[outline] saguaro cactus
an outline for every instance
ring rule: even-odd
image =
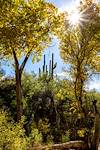
[[[44,56],[43,67],[42,65],[43,70],[42,73],[46,75],[47,78],[49,75],[49,79],[53,79],[54,75],[54,69],[56,68],[57,64],[58,63],[54,63],[54,54],[52,52],[52,57],[49,62],[49,68],[46,64],[45,54]],[[39,76],[41,76],[41,69],[39,67]]]
[[[51,68],[52,66],[51,71],[51,77],[53,80],[54,74],[54,69],[56,68],[57,64],[56,62],[54,65],[54,54],[52,52],[52,58],[51,63],[52,61]]]
[[[45,73],[45,67],[46,63],[45,56],[44,54],[44,60],[43,69],[43,73]]]
[[[39,77],[41,77],[41,69],[39,67]]]

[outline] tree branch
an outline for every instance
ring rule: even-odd
[[[26,55],[20,67],[20,73],[22,73],[28,59],[32,51],[32,48]]]
[[[85,145],[83,141],[72,141],[68,142],[60,144],[56,144],[49,146],[45,146],[40,149],[44,150],[48,149],[49,150],[57,150],[55,149],[59,150],[68,149],[74,148],[75,150],[77,147],[77,149],[81,148],[81,149],[85,148]]]
[[[15,59],[15,64],[17,68],[19,67],[19,63],[17,58],[16,53],[14,49],[14,47],[12,51],[13,51],[14,61]]]

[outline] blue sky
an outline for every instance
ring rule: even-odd
[[[57,39],[54,39],[51,45],[46,49],[44,53],[46,56],[46,63],[49,64],[49,61],[51,57],[52,53],[54,53],[54,61],[57,62],[57,67],[55,71],[55,73],[59,75],[59,76],[63,76],[62,69],[64,67],[68,68],[67,67],[67,66],[60,57],[59,46],[59,41],[58,43]],[[47,0],[47,1],[52,3],[60,9],[62,10],[62,9],[66,10],[64,9],[69,9],[74,6],[76,2],[74,1],[76,0]],[[39,69],[39,67],[42,68],[43,62],[43,57],[41,61],[37,63],[36,61],[33,65],[32,60],[31,58],[30,58],[26,65],[25,70],[26,72],[30,72],[35,71],[33,72],[38,73]],[[95,77],[90,81],[88,88],[91,89],[95,88],[95,89],[99,91],[100,89],[100,85],[99,78]],[[11,66],[11,65],[8,66],[4,65],[3,68],[5,69],[6,73],[6,75],[12,75],[13,77],[14,73],[14,69]]]
[[[46,60],[47,64],[48,64],[51,57],[52,53],[54,53],[54,58],[55,60],[53,61],[57,62],[57,67],[55,71],[56,74],[57,72],[60,76],[60,74],[62,71],[62,67],[66,67],[66,63],[65,65],[63,61],[60,57],[59,46],[59,41],[58,43],[57,39],[54,39],[50,46],[44,51],[43,55],[46,54]],[[28,72],[30,72],[35,71],[33,72],[38,73],[39,69],[39,67],[41,68],[43,64],[43,59],[39,62],[35,62],[33,65],[32,60],[31,58],[30,58],[25,67],[25,71]],[[57,7],[61,9],[63,8],[64,9],[66,7],[71,7],[74,1],[75,0],[46,0],[51,3],[52,3]],[[14,75],[14,71],[12,67],[11,69],[11,65],[8,66],[4,65],[3,68],[5,68],[6,72],[6,75]]]
[[[57,69],[56,67],[55,73],[59,73],[59,76],[62,71],[62,67],[65,67],[66,66],[63,61],[60,57],[59,46],[59,42],[55,39],[54,39],[51,45],[46,49],[44,53],[46,54],[46,60],[47,64],[48,64],[51,57],[52,53],[54,53],[54,59],[56,63],[57,61]],[[71,7],[74,1],[75,0],[46,0],[51,3],[52,3],[57,7],[61,9],[64,9],[66,7]],[[43,63],[43,58],[38,64],[36,61],[33,65],[31,62],[31,58],[28,63],[26,65],[25,70],[29,72],[32,70],[33,71],[36,73],[38,72],[40,66],[41,68]]]
[[[71,6],[75,0],[48,0],[48,2],[50,2],[57,6],[59,8],[65,6],[65,5],[69,6],[70,5]]]

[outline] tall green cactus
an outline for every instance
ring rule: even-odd
[[[49,62],[49,68],[46,64],[45,54],[44,56],[43,67],[42,65],[43,70],[42,73],[46,75],[47,78],[49,75],[49,79],[53,79],[54,75],[54,69],[56,68],[57,64],[56,62],[54,65],[54,54],[52,52],[52,57],[50,61]],[[39,78],[41,75],[41,69],[39,67]]]
[[[45,67],[46,63],[45,56],[44,54],[44,60],[43,69],[43,73],[45,73]]]
[[[56,62],[54,65],[54,54],[52,52],[52,58],[51,63],[52,61],[51,68],[52,66],[51,71],[51,77],[53,80],[54,74],[54,69],[56,68],[57,64]]]
[[[51,76],[51,59],[49,62],[49,76]]]
[[[41,77],[41,69],[39,67],[39,77]]]

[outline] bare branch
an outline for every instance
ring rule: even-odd
[[[25,57],[20,67],[20,73],[22,73],[28,59],[32,51],[32,49],[29,51],[28,52]]]
[[[19,67],[19,63],[17,58],[16,53],[13,47],[12,52],[13,50],[13,55],[15,62],[16,67]]]

